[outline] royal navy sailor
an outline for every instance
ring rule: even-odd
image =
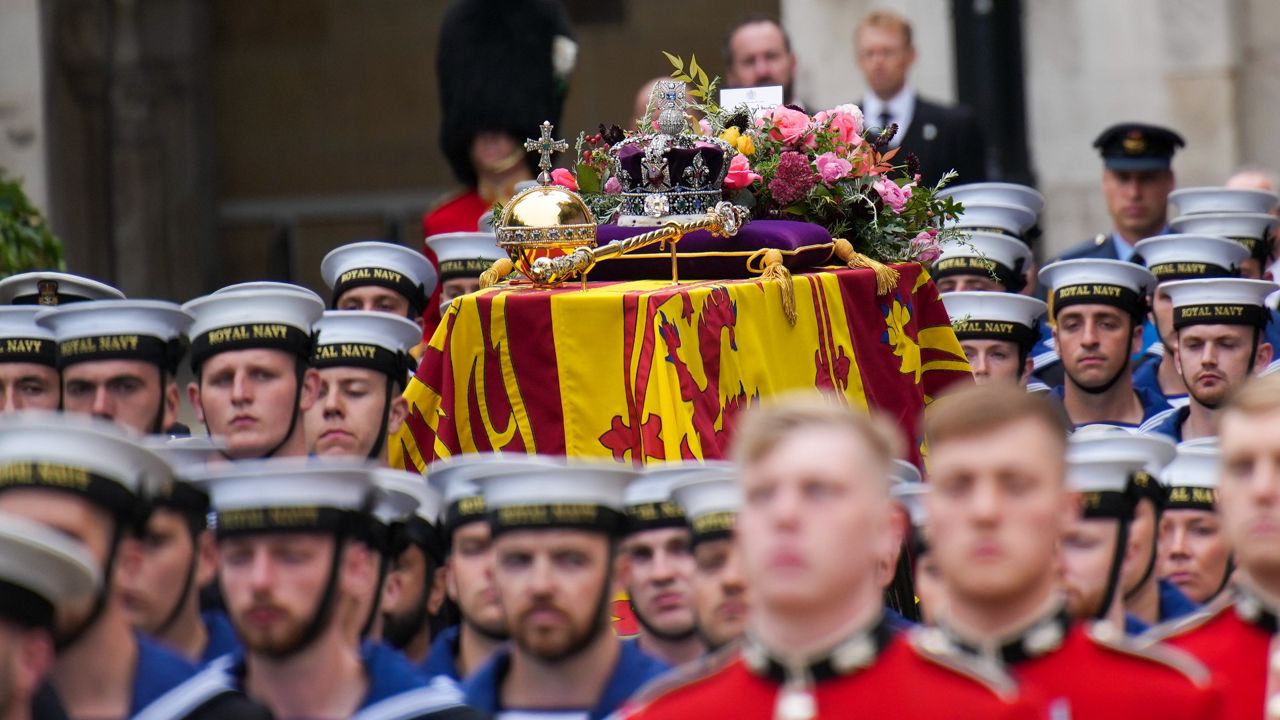
[[[1030,354],[1040,336],[1039,324],[1048,307],[1043,301],[1023,295],[998,292],[948,292],[940,296],[952,320],[957,336],[973,371],[975,381],[981,384],[992,382],[1010,383],[1033,391],[1045,392],[1049,389],[1041,383],[1032,383],[1033,361]]]
[[[42,309],[37,306],[0,306],[0,414],[28,409],[45,410],[58,410],[61,403],[61,381],[57,366],[56,341],[51,331],[36,324],[35,317]]]
[[[418,252],[400,245],[381,241],[365,241],[343,245],[329,252],[321,262],[321,275],[331,294],[329,308],[336,310],[357,310],[389,313],[415,322],[421,335],[423,313],[428,307],[428,301],[437,287],[437,273],[428,259]]]
[[[96,300],[125,299],[124,293],[116,288],[91,278],[62,272],[39,270],[12,275],[0,281],[0,305],[25,305],[54,306]]]
[[[1198,604],[1209,603],[1228,587],[1234,566],[1217,508],[1217,489],[1221,467],[1221,454],[1215,441],[1192,441],[1178,445],[1176,458],[1164,471],[1164,481],[1168,488],[1168,496],[1160,527],[1160,553],[1159,572],[1163,580],[1176,586],[1186,597]]]
[[[496,234],[480,232],[456,232],[436,235],[426,238],[426,245],[434,253],[439,265],[440,281],[440,311],[442,319],[449,305],[455,298],[478,291],[480,287],[480,275],[491,267],[495,261],[509,258],[508,254],[496,244]]]

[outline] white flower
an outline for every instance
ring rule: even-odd
[[[552,39],[552,67],[554,76],[559,80],[563,81],[567,79],[575,67],[578,49],[578,44],[568,36],[558,35]]]

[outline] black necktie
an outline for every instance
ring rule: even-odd
[[[892,115],[886,105],[880,114],[880,126],[882,129],[890,126],[892,119]]]

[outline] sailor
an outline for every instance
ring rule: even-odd
[[[478,291],[480,275],[491,267],[495,261],[508,258],[508,254],[496,244],[496,234],[481,232],[455,232],[436,235],[426,238],[426,245],[434,254],[439,265],[440,279],[440,312],[442,318],[454,298]]]
[[[214,608],[201,612],[199,590],[216,580],[216,553],[212,533],[207,531],[207,520],[210,508],[208,495],[190,480],[218,451],[219,445],[206,436],[175,438],[151,436],[144,441],[145,446],[165,458],[174,471],[174,481],[151,497],[152,511],[140,536],[139,551],[123,562],[117,582],[124,607],[136,629],[200,666],[239,648],[233,629],[223,612]]]
[[[989,385],[969,387],[935,401],[925,415],[925,437],[930,446],[930,491],[925,496],[927,534],[946,589],[947,604],[938,618],[939,628],[921,631],[921,642],[943,654],[958,654],[1008,670],[1038,707],[1040,717],[1059,718],[1112,717],[1217,718],[1217,700],[1202,666],[1158,649],[1143,651],[1114,624],[1073,621],[1066,611],[1059,576],[1059,550],[1078,511],[1065,460],[1067,424],[1048,398],[1003,386]],[[1144,465],[1141,453],[1098,455],[1071,463],[1073,474],[1096,483],[1080,490],[1106,489],[1121,497],[1130,472]]]
[[[1147,312],[1147,293],[1155,281],[1150,272],[1135,264],[1116,260],[1080,259],[1053,263],[1040,270],[1039,280],[1049,291],[1049,316],[1057,349],[1062,359],[1065,378],[1064,384],[1051,389],[1050,396],[1060,401],[1072,424],[1077,427],[1096,423],[1136,427],[1170,406],[1150,391],[1133,388],[1130,370],[1130,358],[1140,347],[1143,320]]]
[[[1129,261],[1134,255],[1134,245],[1141,240],[1168,232],[1167,221],[1167,205],[1169,196],[1175,185],[1175,178],[1171,166],[1173,154],[1186,143],[1179,134],[1167,128],[1139,123],[1120,123],[1107,128],[1095,140],[1092,146],[1100,152],[1104,166],[1101,185],[1113,226],[1112,230],[1070,248],[1054,260],[1068,260],[1086,258]]]
[[[17,274],[0,280],[0,305],[26,305],[53,306],[94,300],[125,299],[124,293],[110,285],[82,276],[59,272],[42,270]]]
[[[891,497],[905,510],[909,525],[907,544],[911,560],[912,586],[917,602],[917,612],[923,625],[930,626],[936,623],[938,614],[946,605],[945,588],[925,535],[927,513],[923,497],[931,490],[931,486],[925,482],[896,483],[891,488]]]
[[[1169,200],[1181,213],[1170,221],[1172,232],[1211,235],[1231,239],[1243,245],[1249,253],[1241,265],[1240,276],[1249,279],[1261,279],[1272,255],[1271,234],[1279,222],[1274,214],[1280,200],[1275,193],[1247,188],[1203,187],[1178,190],[1170,195]]]
[[[966,211],[950,225],[966,231],[959,237],[945,241],[941,246],[941,253],[929,270],[941,292],[968,291],[1027,292],[1034,286],[1034,262],[1030,245],[1024,238],[1033,226],[1044,199],[1034,189],[1003,183],[975,183],[944,190],[942,194],[963,203]]]
[[[733,538],[735,519],[742,506],[742,494],[734,471],[725,467],[674,479],[672,483],[672,498],[685,515],[690,531],[690,543],[695,565],[690,582],[697,632],[708,650],[713,653],[739,641],[745,631],[751,605],[750,593]]]
[[[147,499],[163,492],[171,481],[171,470],[162,458],[138,444],[113,424],[90,417],[29,411],[0,417],[0,511],[18,514],[50,526],[88,547],[104,581],[93,599],[69,609],[55,638],[59,655],[50,680],[70,718],[259,718],[267,715],[229,687],[220,673],[200,670],[179,655],[133,631],[115,580],[120,561],[136,552],[133,534],[147,521]]]
[[[433,640],[431,620],[439,615],[444,602],[443,566],[445,550],[439,527],[443,504],[441,493],[418,476],[391,469],[380,469],[377,474],[379,484],[397,484],[418,499],[413,511],[389,524],[390,540],[390,563],[382,591],[380,606],[380,636],[383,641],[401,652],[418,666]]]
[[[1010,678],[960,656],[943,657],[890,630],[883,616],[880,567],[887,549],[901,537],[893,527],[888,475],[899,442],[896,430],[879,420],[818,397],[784,399],[745,416],[735,428],[733,456],[739,468],[744,503],[735,521],[735,538],[754,598],[749,629],[740,647],[717,653],[705,662],[676,671],[639,695],[623,718],[814,718],[823,717],[972,718],[1034,717]]]
[[[691,579],[695,566],[691,545],[691,536],[682,508],[671,498],[671,483],[685,475],[713,472],[716,466],[695,462],[671,462],[651,465],[627,486],[624,502],[628,523],[620,551],[622,558],[620,579],[639,627],[636,643],[642,651],[673,667],[696,659],[705,654],[706,648],[698,634],[692,596]]]
[[[303,415],[308,452],[319,456],[368,458],[385,465],[387,438],[398,432],[408,413],[407,401],[401,396],[413,367],[409,352],[420,339],[420,328],[409,320],[386,313],[357,310],[330,310],[314,324],[319,337],[310,362],[320,377],[317,401]]]
[[[422,493],[418,488],[424,484],[419,478],[402,471],[374,467],[370,469],[373,483],[377,491],[374,495],[373,506],[364,518],[364,526],[356,529],[352,536],[353,542],[362,543],[375,558],[375,573],[372,579],[352,588],[351,593],[354,599],[351,610],[343,618],[356,639],[378,646],[377,651],[395,652],[393,648],[382,642],[381,605],[384,585],[392,565],[400,555],[405,543],[401,530],[406,520],[415,513],[421,502]]]
[[[1234,567],[1221,522],[1215,509],[1221,457],[1216,441],[1195,441],[1179,444],[1176,458],[1165,470],[1164,477],[1169,493],[1160,527],[1160,557],[1159,572],[1162,579],[1174,585],[1196,604],[1208,603],[1227,587]]]
[[[0,414],[28,409],[58,410],[61,399],[61,382],[57,367],[56,342],[52,333],[36,324],[34,317],[43,309],[36,306],[0,306]]]
[[[101,573],[88,548],[51,528],[18,515],[0,512],[0,684],[5,690],[2,708],[7,719],[22,720],[41,717],[43,706],[36,707],[37,702],[49,702],[53,693],[43,684],[55,664],[56,626],[76,604],[93,596],[101,582]]]
[[[1276,581],[1280,558],[1280,476],[1274,459],[1280,455],[1280,374],[1251,379],[1224,407],[1220,422],[1221,465],[1216,500],[1217,513],[1237,567],[1229,587],[1215,597],[1200,613],[1152,630],[1148,637],[1192,654],[1208,667],[1224,696],[1221,718],[1273,717],[1280,708],[1280,681],[1273,646],[1280,615],[1280,585]]]
[[[1173,363],[1189,392],[1190,402],[1186,407],[1168,410],[1144,423],[1141,430],[1167,436],[1176,442],[1215,436],[1220,407],[1253,375],[1267,368],[1273,357],[1273,348],[1265,339],[1264,331],[1271,315],[1265,299],[1280,287],[1268,281],[1233,278],[1172,281],[1162,287],[1172,305],[1172,325],[1176,340]]]
[[[308,289],[281,283],[255,283],[225,289],[185,303],[183,309],[195,318],[189,332],[191,342],[190,355],[195,381],[187,385],[188,397],[200,421],[206,423],[209,433],[226,444],[225,454],[232,459],[299,456],[307,452],[302,416],[316,401],[320,382],[318,373],[308,366],[313,347],[313,325],[323,313],[324,302]]]
[[[611,599],[618,593],[616,548],[625,528],[624,491],[637,474],[623,465],[583,463],[488,475],[477,480],[484,494],[493,538],[493,570],[494,582],[511,636],[511,644],[502,648],[463,684],[469,706],[502,717],[532,717],[553,712],[598,720],[612,714],[643,685],[666,670],[667,666],[617,638],[611,627]]]
[[[176,304],[157,300],[104,300],[75,303],[46,309],[36,316],[36,322],[51,331],[57,340],[59,368],[62,380],[63,410],[105,418],[141,434],[189,434],[187,427],[177,424],[180,396],[176,376],[183,351],[182,338],[193,319]]]
[[[902,498],[903,488],[923,485],[923,477],[914,464],[900,458],[893,458],[890,469],[890,496],[893,501],[893,510],[898,516],[893,525],[900,530],[899,540],[890,546],[880,569],[881,582],[884,593],[885,613],[886,620],[893,632],[902,632],[914,628],[920,618],[918,604],[913,585],[914,580],[912,565],[913,557],[911,508]]]
[[[1203,235],[1170,234],[1140,241],[1136,246],[1135,260],[1142,261],[1157,279],[1152,295],[1150,317],[1159,339],[1146,349],[1134,369],[1134,385],[1161,394],[1173,408],[1185,407],[1190,401],[1186,393],[1186,387],[1172,360],[1164,362],[1166,356],[1171,356],[1177,343],[1172,321],[1172,309],[1168,294],[1163,288],[1165,283],[1179,280],[1238,277],[1241,262],[1248,257],[1248,251],[1240,244],[1225,238]]]
[[[361,644],[341,618],[355,610],[357,597],[376,575],[376,558],[352,537],[368,525],[368,515],[378,495],[369,466],[299,457],[207,465],[205,479],[216,514],[220,575],[228,610],[245,650],[216,662],[238,686],[267,706],[277,717],[422,718],[469,718],[478,716],[461,705],[461,692],[448,680],[425,681],[399,654],[375,651],[372,643]]]
[[[940,296],[951,318],[958,339],[968,359],[977,383],[1002,382],[1025,387],[1030,391],[1046,392],[1049,388],[1038,382],[1032,383],[1033,362],[1030,353],[1040,336],[1039,321],[1047,309],[1045,302],[1023,295],[999,292],[948,292]]]
[[[321,275],[331,294],[329,308],[336,310],[357,310],[389,313],[415,322],[422,333],[423,314],[437,286],[437,272],[421,253],[397,244],[377,241],[365,241],[343,245],[329,252],[321,262]]]

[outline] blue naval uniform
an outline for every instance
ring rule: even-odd
[[[1166,349],[1162,343],[1156,342],[1146,350],[1133,373],[1132,381],[1135,388],[1141,387],[1155,394],[1162,396],[1171,407],[1176,408],[1186,407],[1190,401],[1189,396],[1185,393],[1173,395],[1165,394],[1159,383],[1159,371],[1162,363],[1165,359]]]
[[[460,625],[452,625],[442,631],[434,638],[427,656],[418,668],[421,673],[428,679],[440,676],[448,677],[456,682],[462,681],[456,662],[459,647]]]
[[[532,718],[541,713],[553,718],[558,713],[586,712],[588,720],[602,720],[620,708],[624,702],[649,681],[670,669],[664,663],[642,652],[632,643],[622,642],[620,646],[619,658],[601,697],[594,708],[567,708],[557,711],[528,711],[523,715]],[[506,709],[501,707],[500,686],[509,668],[510,658],[510,648],[503,648],[487,663],[463,683],[466,705],[499,718]]]
[[[225,655],[239,652],[241,648],[240,642],[235,630],[228,617],[224,612],[213,610],[201,613],[202,620],[205,626],[207,634],[207,643],[199,661],[201,666],[206,666],[214,660]]]
[[[1163,435],[1178,443],[1183,442],[1182,425],[1189,416],[1190,408],[1186,406],[1178,408],[1171,408],[1154,416],[1140,426],[1139,430],[1144,433]]]
[[[351,720],[415,720],[421,718],[431,718],[467,720],[482,717],[464,706],[462,693],[454,682],[447,678],[437,678],[428,682],[414,666],[398,652],[381,643],[366,642],[361,645],[361,659],[369,685],[364,699]],[[231,656],[224,656],[211,665],[211,669],[222,669],[237,686],[243,686],[246,666],[242,652]]]
[[[1158,622],[1163,623],[1187,616],[1198,611],[1201,607],[1190,599],[1173,584],[1164,580],[1158,580],[1159,601]],[[1125,621],[1125,632],[1131,636],[1137,636],[1147,631],[1151,627],[1142,620],[1130,614],[1126,614]]]
[[[1134,390],[1143,408],[1143,417],[1141,423],[1133,424],[1115,421],[1105,423],[1125,427],[1142,428],[1156,416],[1172,408],[1161,395],[1153,393],[1149,390],[1135,386]],[[1058,385],[1050,390],[1050,397],[1061,403],[1064,395],[1064,386]],[[1075,429],[1082,426],[1074,425]]]
[[[137,663],[134,675],[129,717],[139,720],[163,719],[168,720],[188,717],[215,698],[235,692],[223,672],[216,670],[202,670],[178,654],[143,636],[136,635],[138,647]]]

